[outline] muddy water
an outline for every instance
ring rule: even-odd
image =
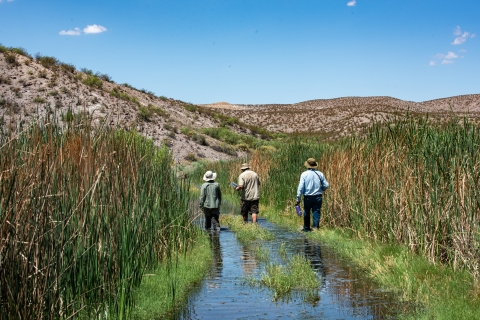
[[[310,241],[301,232],[291,232],[259,218],[259,225],[275,233],[275,240],[262,242],[261,247],[270,251],[270,261],[285,262],[289,256],[300,254],[306,257],[321,280],[321,284],[315,298],[306,299],[304,295],[297,293],[281,301],[273,301],[273,292],[264,288],[251,286],[244,280],[248,277],[260,278],[267,262],[256,260],[252,247],[245,246],[238,242],[233,232],[224,227],[218,232],[209,232],[214,256],[214,262],[209,274],[204,281],[194,288],[185,306],[173,318],[178,319],[341,319],[395,319],[400,315],[411,311],[411,307],[400,303],[395,294],[380,290],[367,280],[351,265],[336,255],[333,249],[319,243]]]

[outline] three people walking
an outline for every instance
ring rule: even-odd
[[[330,186],[323,173],[317,170],[318,164],[314,158],[308,158],[303,165],[308,169],[301,174],[297,190],[296,201],[296,205],[299,205],[303,194],[304,216],[303,231],[312,231],[311,224],[311,216],[313,216],[313,229],[318,229],[320,225],[322,198],[323,192]],[[257,222],[257,216],[259,212],[260,187],[261,182],[257,173],[250,169],[248,163],[243,163],[240,168],[242,172],[238,178],[238,184],[235,189],[238,191],[241,190],[241,198],[240,209],[244,222],[248,222],[248,216],[251,215],[253,224]],[[211,171],[207,171],[203,177],[204,183],[202,184],[200,194],[200,208],[204,211],[205,219],[205,227],[207,230],[211,228],[212,224],[215,229],[220,227],[219,220],[220,208],[222,201],[222,195],[219,184],[215,181],[217,174]]]
[[[318,230],[320,222],[322,202],[322,194],[329,186],[329,184],[325,178],[323,173],[317,170],[318,164],[314,158],[309,158],[304,164],[307,170],[302,173],[300,177],[300,181],[297,190],[296,205],[300,204],[301,197],[303,194],[304,202],[304,220],[303,231],[312,231],[310,222],[311,220],[310,215],[313,214],[313,228]]]

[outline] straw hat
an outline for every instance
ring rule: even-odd
[[[317,168],[318,166],[318,164],[314,158],[308,158],[306,162],[304,164],[306,168]]]
[[[217,176],[217,173],[213,173],[212,171],[208,171],[204,174],[203,179],[205,181],[215,180]]]
[[[249,169],[250,168],[248,164],[249,163],[244,163],[242,164],[240,169],[243,170]]]

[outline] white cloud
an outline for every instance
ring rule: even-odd
[[[462,53],[467,52],[467,50],[465,49],[460,49],[459,52]]]
[[[72,30],[65,31],[65,30],[60,31],[59,34],[62,35],[77,36],[81,35],[81,31],[78,27]]]
[[[100,25],[92,24],[94,25],[86,25],[88,26],[84,28],[83,31],[86,34],[94,34],[101,33],[106,31],[108,30],[104,27]]]
[[[453,52],[451,52],[451,51],[446,54],[444,58],[447,59],[453,59],[458,58],[458,55]]]
[[[450,64],[454,63],[453,59],[456,59],[460,57],[455,53],[450,51],[446,54],[436,54],[434,58],[437,60],[441,60],[441,64]],[[436,65],[436,61],[435,60],[431,60],[429,64],[431,66]]]
[[[347,4],[347,6],[355,6],[356,4],[356,0],[351,0],[353,1],[349,1]]]
[[[454,30],[454,35],[458,36],[462,34],[462,32],[460,26],[457,26]]]
[[[476,37],[475,33],[470,35],[470,32],[462,32],[461,28],[458,25],[454,30],[454,35],[457,36],[454,40],[452,44],[455,45],[459,45],[464,43],[468,38],[472,38]]]
[[[83,28],[83,30],[77,27],[72,30],[63,30],[58,33],[61,35],[75,36],[79,36],[83,33],[84,34],[94,34],[101,33],[106,31],[108,30],[104,27],[100,25],[92,24],[94,25],[87,25],[87,27]]]

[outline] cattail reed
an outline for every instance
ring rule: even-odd
[[[188,210],[189,197],[187,181],[178,181],[173,171],[171,158],[167,149],[159,149],[135,132],[105,129],[91,129],[87,119],[72,122],[62,128],[46,119],[19,134],[3,133],[0,140],[0,318],[40,319],[80,317],[89,318],[108,315],[114,318],[127,318],[133,304],[132,291],[140,283],[143,271],[175,253],[187,249],[195,233]]]
[[[260,204],[284,210],[295,197],[300,174],[304,169],[304,161],[311,156],[319,160],[319,169],[324,173],[331,186],[325,193],[321,225],[351,230],[360,237],[387,243],[401,243],[413,252],[424,255],[432,261],[448,264],[456,268],[466,268],[478,279],[480,264],[480,127],[467,119],[454,119],[442,124],[435,124],[427,119],[408,118],[389,124],[376,124],[360,137],[352,137],[329,143],[303,139],[283,144],[276,153],[255,153],[252,157],[252,168],[259,173],[262,183]],[[212,170],[232,170],[226,175],[235,176],[238,172],[239,161],[212,167]]]

